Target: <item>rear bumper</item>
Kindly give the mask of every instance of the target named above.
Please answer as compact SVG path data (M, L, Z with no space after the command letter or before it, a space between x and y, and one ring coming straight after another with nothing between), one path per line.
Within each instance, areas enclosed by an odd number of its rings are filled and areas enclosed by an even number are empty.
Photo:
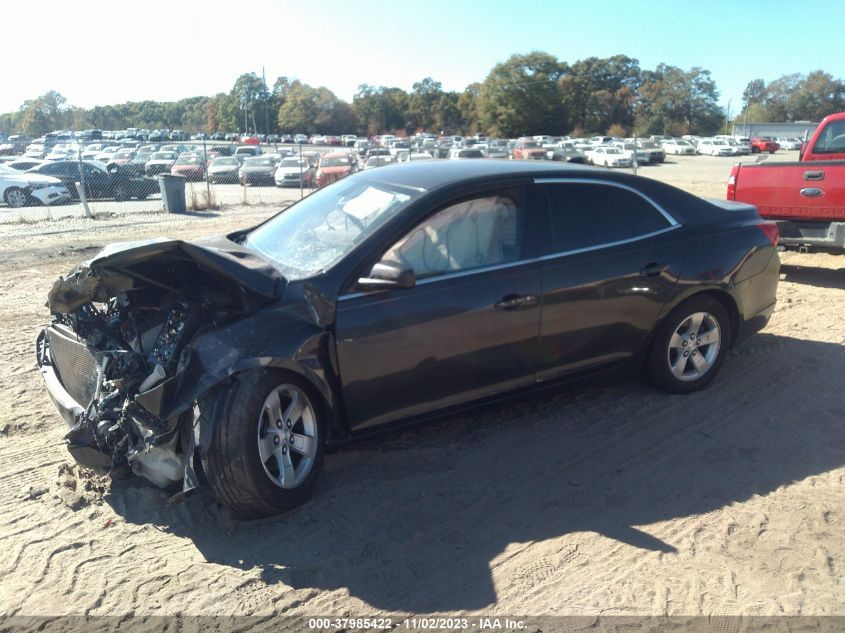
M757 270L756 273L737 282L731 293L738 309L738 317L737 330L734 336L734 343L739 343L765 327L773 314L777 299L777 288L779 283L780 269L780 259L776 248L768 247L756 250L748 260L745 265Z
M748 317L740 323L735 338L735 343L740 343L748 338L755 333L763 329L768 323L773 313L776 302L772 303L760 310L755 314Z
M780 232L779 244L784 246L799 247L814 247L824 249L830 249L841 250L845 249L845 222L806 222L787 220L776 220Z

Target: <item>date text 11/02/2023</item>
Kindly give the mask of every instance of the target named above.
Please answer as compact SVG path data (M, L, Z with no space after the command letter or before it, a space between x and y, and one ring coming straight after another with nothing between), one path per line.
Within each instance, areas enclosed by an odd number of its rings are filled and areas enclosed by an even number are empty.
M309 618L308 623L308 628L314 630L363 630L374 629L383 630L395 628L414 630L522 630L526 627L523 620L503 617L478 617L474 618L460 617L414 617L395 621L391 618L371 617L344 617L340 618Z

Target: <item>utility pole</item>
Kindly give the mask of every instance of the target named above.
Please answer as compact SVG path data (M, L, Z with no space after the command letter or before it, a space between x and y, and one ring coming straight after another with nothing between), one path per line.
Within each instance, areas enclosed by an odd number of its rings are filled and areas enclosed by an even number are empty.
M748 133L748 112L750 104L749 102L746 102L745 107L745 113L743 129L743 136L747 137L751 136Z
M637 138L635 130L633 133L633 158L632 162L633 170L633 174L636 175L638 167L637 152Z
M269 90L266 82L265 71L264 67L262 65L262 79L264 87L265 92L264 93L265 96L264 101L265 123L265 134L270 135L269 124L269 117L267 103L267 95L269 94Z
M728 123L730 111L730 107L732 99L729 99L726 111L725 120L725 134L728 134Z

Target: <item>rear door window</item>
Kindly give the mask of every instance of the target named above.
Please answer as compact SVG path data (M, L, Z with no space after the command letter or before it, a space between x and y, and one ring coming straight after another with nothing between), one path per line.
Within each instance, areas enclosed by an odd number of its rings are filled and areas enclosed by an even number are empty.
M595 183L544 184L549 214L549 230L543 232L541 239L541 250L544 255L598 247L644 236L670 227L671 223L653 204L635 192L620 187Z

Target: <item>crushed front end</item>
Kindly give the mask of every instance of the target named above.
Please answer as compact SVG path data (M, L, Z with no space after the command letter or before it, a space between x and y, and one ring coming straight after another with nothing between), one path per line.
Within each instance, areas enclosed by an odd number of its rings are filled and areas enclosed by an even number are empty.
M37 362L51 399L70 428L65 436L70 454L81 464L103 471L126 465L161 488L182 481L184 490L197 485L192 466L194 449L193 412L180 398L186 384L195 385L197 370L190 343L196 336L238 318L277 295L279 278L229 241L208 246L170 240L107 249L56 282L47 297L53 320L37 338Z

